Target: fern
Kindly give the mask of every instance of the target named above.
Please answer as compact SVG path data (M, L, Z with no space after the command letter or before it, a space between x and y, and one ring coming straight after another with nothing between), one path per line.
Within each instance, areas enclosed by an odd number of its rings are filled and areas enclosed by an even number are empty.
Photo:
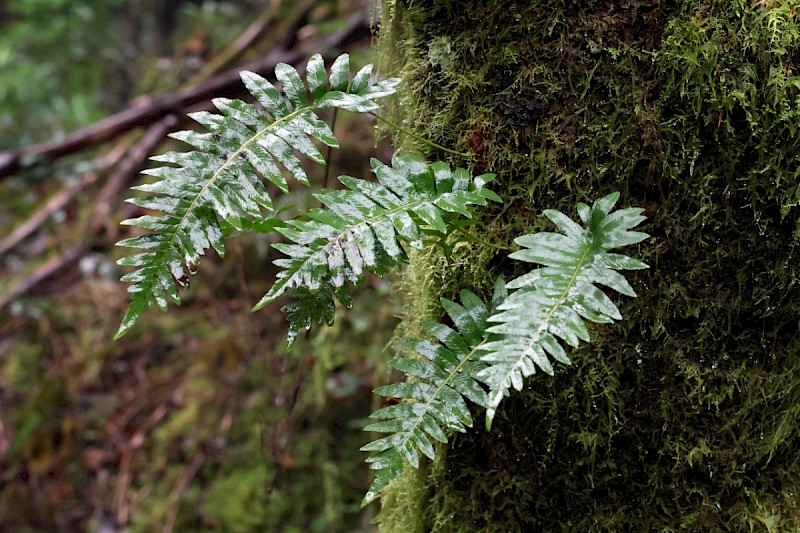
M314 323L321 325L324 324L329 326L333 325L335 314L335 296L349 308L351 304L350 292L344 291L337 291L329 284L325 284L319 291L313 292L303 289L289 289L286 293L291 299L290 303L283 306L281 310L287 313L287 320L289 324L287 338L287 349L292 348L300 331L308 331Z
M422 249L425 244L439 244L448 255L456 244L450 233L470 222L474 206L502 200L485 186L495 175L470 176L467 170L439 162L429 164L416 156L393 156L391 166L371 160L377 183L345 176L338 178L345 189L323 191L314 195L324 207L310 210L304 218L282 222L274 211L265 180L288 193L287 175L308 186L298 153L319 164L326 163L313 141L332 147L339 146L331 130L314 112L329 107L368 113L378 108L375 99L394 93L399 80L371 81L371 66L363 68L350 82L348 55L338 57L327 76L321 56L315 54L307 64L305 83L294 68L281 63L275 71L284 93L255 73L241 72L243 82L258 104L220 98L213 101L220 114L202 112L191 115L207 132L182 131L171 135L196 149L187 153L170 152L152 159L168 164L145 172L159 180L134 188L157 196L128 200L138 206L163 213L122 221L153 233L123 240L117 244L145 251L119 260L119 264L138 268L121 279L131 282L131 304L115 337L122 337L145 311L154 306L166 309L169 298L180 304L179 287L184 286L209 247L224 255L223 239L236 231L279 232L291 242L273 245L286 256L273 262L281 268L272 287L253 308L257 310L287 294L294 299L282 309L288 313L290 347L300 332L316 323L332 323L337 301L351 306L349 283L359 284L367 271L379 276L407 261L408 247ZM645 219L640 208L612 210L620 195L615 193L576 209L586 228L556 210L543 212L564 234L546 232L521 236L514 241L524 248L509 257L543 265L507 284L497 282L491 310L469 290L461 290L461 304L442 298L442 306L455 327L424 321L423 330L436 340L413 338L405 342L420 357L395 359L388 364L413 380L376 388L375 392L398 402L376 411L365 430L387 434L360 449L376 453L367 460L376 477L361 505L367 505L409 465L418 469L421 455L434 460L435 442L446 443L448 431L464 432L474 423L467 401L486 409L486 426L489 430L500 402L538 369L553 375L552 361L572 364L562 343L574 348L590 338L585 322L610 323L623 317L598 284L629 296L637 295L619 271L649 268L642 262L609 250L642 241L649 235L631 230Z
M514 240L525 249L510 254L512 258L544 265L506 284L498 280L493 299L492 314L475 294L461 291L462 306L443 298L442 305L457 329L427 321L422 328L439 342L411 338L405 342L423 359L395 359L389 365L419 381L393 384L375 389L376 393L404 401L379 410L370 417L382 420L364 429L389 434L360 448L378 453L366 460L376 472L374 481L361 505L369 504L389 482L403 474L406 462L418 469L420 454L434 460L434 441L447 442L446 430L463 432L473 423L465 398L486 409L486 425L489 430L498 405L511 389L521 390L524 378L535 373L537 366L549 375L554 373L549 357L565 364L571 363L558 338L573 347L590 338L583 319L598 323L609 323L622 318L616 306L596 284L603 285L626 295L635 296L635 292L618 271L648 268L643 262L608 250L643 241L648 235L630 230L644 220L642 209L630 208L611 212L619 197L617 192L595 201L592 207L579 203L578 214L587 227L582 227L557 210L543 212L564 234L546 232L521 236ZM481 384L489 385L488 394ZM506 289L515 289L509 296Z
M583 320L599 323L608 323L622 318L617 307L596 284L603 285L625 295L636 297L635 292L618 270L632 270L648 268L645 263L623 255L608 252L612 249L639 242L649 237L645 233L629 231L645 219L640 208L629 208L610 212L620 196L614 193L595 202L591 208L583 203L578 205L579 216L586 226L582 227L560 212L548 209L544 213L564 234L546 232L518 237L515 242L525 248L510 255L514 259L546 265L510 282L507 288L516 289L498 308L499 312L487 319L492 325L487 331L500 336L480 346L485 353L480 360L489 365L478 373L478 378L489 386L489 404L486 415L486 425L489 430L497 407L511 389L522 390L524 378L535 373L538 366L545 373L554 374L550 358L565 364L571 363L559 339L575 349L581 340L589 341L589 334Z
M131 203L148 210L162 211L162 215L145 215L122 223L149 230L153 233L122 240L117 245L146 250L119 260L119 264L138 268L121 279L130 282L131 304L115 337L123 336L144 312L154 306L166 309L169 298L180 304L179 286L185 286L204 252L213 247L220 256L224 255L224 227L242 230L252 228L252 221L272 212L272 201L262 180L269 180L285 193L289 190L284 171L304 185L308 185L308 179L296 152L319 164L326 163L311 138L331 147L339 147L332 130L314 113L317 109L336 108L367 113L378 108L374 100L394 93L399 79L372 82L370 65L361 70L349 82L349 57L345 54L335 60L328 78L321 55L311 57L306 68L307 84L303 82L296 70L287 64L277 65L275 72L284 92L253 72L241 72L243 83L259 105L223 98L212 100L221 114L203 112L191 114L208 132L181 131L170 135L191 145L195 150L183 153L170 152L152 159L170 165L144 171L159 181L133 188L161 196L129 199Z
M379 452L366 460L376 472L374 481L362 502L363 506L373 501L385 485L403 473L405 460L417 469L420 453L433 460L434 450L431 440L447 442L445 430L463 432L472 425L472 418L464 398L483 407L489 407L486 392L476 378L476 374L485 367L476 354L483 341L490 312L481 300L471 292L465 290L461 292L461 305L443 298L441 304L457 329L433 322L423 322L423 329L439 342L420 339L407 339L406 344L422 357L413 359L401 358L391 361L389 365L420 381L393 384L375 389L376 393L387 397L411 400L382 408L370 417L383 421L366 426L365 430L390 434L361 448L362 451L374 451ZM493 308L506 297L505 287L500 281L496 287Z
M366 271L381 275L406 261L406 253L401 243L417 248L423 248L423 238L428 231L447 232L449 220L456 216L471 217L471 205L484 205L487 200L501 200L496 194L483 186L494 177L488 174L471 179L466 170L460 168L452 171L446 163L427 164L416 156L393 157L393 168L372 159L372 169L378 179L377 183L344 176L338 179L348 189L324 191L315 195L326 208L310 210L306 220L293 220L277 230L294 243L273 245L288 257L276 260L274 264L283 268L272 288L255 306L256 310L274 301L290 288L301 289L317 294L317 313L302 312L294 322L290 317L291 336L296 334L300 326L308 327L313 319L328 320L323 310L332 309L334 293L344 304L349 304L349 292L345 282L359 283ZM295 305L288 309L295 313L303 310Z

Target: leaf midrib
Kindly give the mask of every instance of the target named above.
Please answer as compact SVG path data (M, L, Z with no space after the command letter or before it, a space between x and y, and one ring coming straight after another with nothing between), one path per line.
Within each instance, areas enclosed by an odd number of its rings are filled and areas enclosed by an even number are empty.
M284 287L289 284L292 280L302 268L306 264L322 252L328 252L330 246L344 238L347 233L354 232L358 230L360 226L368 225L381 218L387 217L402 212L408 212L418 205L429 204L436 200L439 197L448 193L442 193L441 195L423 198L412 201L408 203L399 205L376 215L371 216L352 225L342 230L333 238L329 239L328 243L307 256L294 270L283 272L290 272L292 274L284 277L279 281L284 281L280 286L278 293L270 298L265 297L262 302L259 302L254 308L258 308L271 302L281 294ZM375 202L377 206L380 203Z
M549 322L558 308L564 303L570 290L575 283L577 277L593 248L593 242L589 242L585 250L578 261L573 273L565 288L531 337L526 347L522 352L517 362L511 368L501 382L501 386L491 400L493 406L498 406L503 397L504 390L510 388L510 377L520 364L528 352L539 340L540 335L547 329ZM505 386L508 382L509 386Z
M424 410L417 418L416 423L406 432L408 436L401 442L404 447L412 437L414 432L419 426L438 395L461 370L466 363L470 361L474 354L478 352L481 346L488 341L483 340L470 351L459 363L441 384L437 388L430 400L425 402L425 406Z
M271 123L255 133L251 138L246 141L229 157L223 163L207 181L185 210L179 222L170 236L169 240L165 241L164 250L168 250L174 245L176 237L181 230L188 219L189 214L195 209L200 199L208 188L221 177L223 171L249 146L272 128L284 122L290 121L304 111L314 109L314 106L306 106L295 110L275 121Z

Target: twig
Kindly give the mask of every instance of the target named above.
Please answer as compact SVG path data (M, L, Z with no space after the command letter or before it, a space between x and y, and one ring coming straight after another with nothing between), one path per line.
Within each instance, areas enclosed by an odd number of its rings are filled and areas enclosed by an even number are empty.
M64 252L48 260L37 268L32 275L14 285L9 289L0 295L0 310L21 295L29 291L34 287L57 272L73 263L81 257L84 253L86 248L86 244L80 244L71 247Z
M189 465L184 471L178 482L176 487L170 497L170 507L169 514L163 529L163 533L172 533L177 517L181 497L191 481L197 473L206 459L206 453L200 450Z
M0 295L0 310L18 297L28 292L40 283L81 258L92 245L91 239L101 227L103 220L111 213L111 204L128 180L138 172L150 154L177 123L177 117L169 115L150 128L138 143L131 148L117 170L106 183L98 198L95 211L83 234L84 240L61 254L49 260L35 270L32 275L21 281ZM58 194L51 200L31 218L0 243L0 255L31 233L50 215L68 203L77 191L70 190ZM96 181L95 173L86 173L91 176L89 183Z
M116 519L118 524L127 524L130 512L125 495L131 482L131 477L130 468L132 459L133 451L129 446L125 446L121 452L120 465L120 472L117 480L117 484L115 492L115 499Z
M119 144L102 158L100 162L94 166L93 170L85 173L81 181L71 186L66 187L54 195L32 215L9 235L0 241L0 257L6 253L32 234L51 216L74 200L78 193L97 181L99 172L105 169L114 167L122 160L129 148L131 143L128 139Z
M459 152L448 148L426 139L379 115L373 112L369 112L369 114L393 128L423 143L450 154L467 158L471 157L475 154Z
M124 441L120 447L120 466L114 498L114 504L116 511L116 519L119 524L127 524L129 520L131 504L128 495L133 478L131 471L131 466L134 454L145 442L147 433L151 430L170 413L169 406L163 403L159 403L141 425L135 430L131 436ZM129 408L125 411L130 415L124 418L129 423L139 411L139 407ZM122 428L128 424L119 423L118 428L118 433L122 434Z
M13 230L10 234L0 241L0 256L5 254L32 234L47 220L55 213L62 209L72 201L78 193L95 182L97 179L97 172L91 171L84 174L83 178L78 182L70 186L64 188L51 197L24 222Z
M193 86L218 73L236 59L258 39L267 29L277 13L282 0L272 0L270 4L252 24L232 43L215 56L195 74L188 80L187 85Z
M325 189L328 188L330 169L332 165L332 157L333 147L328 145L327 149L325 170L322 187ZM333 114L331 122L331 131L335 132L335 130L338 112L339 108L334 108Z
M3 422L2 415L0 415L0 456L6 456L11 446L11 439L8 432L6 431L5 426Z
M136 176L145 164L147 159L169 133L178 123L178 117L172 113L151 126L142 137L128 152L113 174L108 178L95 203L95 211L87 227L89 234L95 234L101 227L103 223L112 213L112 204L121 191L132 178Z

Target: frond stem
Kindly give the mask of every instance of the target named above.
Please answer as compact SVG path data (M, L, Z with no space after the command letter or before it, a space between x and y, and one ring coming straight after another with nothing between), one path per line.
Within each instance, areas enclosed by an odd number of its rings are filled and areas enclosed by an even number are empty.
M326 189L328 188L329 178L332 159L332 153L333 149L332 145L327 147L327 152L325 168L325 172L323 182L323 188ZM335 130L339 108L334 108L333 114L331 122L331 131L335 133Z
M468 158L473 157L473 154L460 152L450 149L422 137L379 115L373 112L368 112L369 114L393 128L423 143L450 154L461 157Z
M553 315L566 299L568 294L589 254L593 250L590 244L586 249L580 258L570 279L566 285L563 291L540 324L536 330L531 336L526 348L522 353L521 360L539 340L542 333L546 330ZM494 407L498 406L504 395L504 389L501 387L490 401ZM501 381L504 385L509 379L510 373ZM494 414L494 409L490 408L486 413ZM516 364L512 369L512 373L516 366Z
M502 251L510 251L513 249L511 247L499 244L495 244L488 241L479 237L473 235L467 232L465 228L459 228L458 232L459 231L464 235L471 241Z

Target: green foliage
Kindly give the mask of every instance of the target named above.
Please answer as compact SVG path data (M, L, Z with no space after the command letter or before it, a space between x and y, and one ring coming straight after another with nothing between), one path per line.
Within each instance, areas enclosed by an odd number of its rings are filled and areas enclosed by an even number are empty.
M267 179L285 193L289 187L279 164L298 181L307 186L307 176L295 151L320 164L325 164L324 159L309 137L331 147L338 147L338 143L329 127L316 115L315 109L338 108L359 112L374 111L378 106L373 100L393 93L400 80L394 79L372 82L370 66L363 68L349 82L349 57L345 54L336 59L327 77L321 55L315 55L307 62L307 86L293 67L279 64L274 71L283 88L283 94L270 82L251 72L241 72L243 83L258 102L259 107L239 100L218 98L213 101L221 114L197 112L191 116L207 129L206 133L183 131L171 135L193 146L196 150L184 153L172 152L155 157L156 161L174 164L144 171L159 179L153 183L137 186L137 190L161 195L156 197L134 198L128 201L144 209L162 211L163 215L145 215L122 223L153 231L148 234L123 240L117 244L146 251L121 259L119 264L138 268L122 278L130 283L131 304L115 338L123 336L144 312L156 305L165 311L169 298L180 304L179 286L188 285L188 278L207 249L213 247L220 256L224 255L224 233L247 228L248 219L260 219L274 209L263 180Z
M275 248L289 257L275 261L276 265L283 268L271 290L253 308L257 310L274 301L289 289L301 289L315 294L314 310L308 311L296 302L290 305L290 342L301 328L307 329L313 320L330 322L332 318L334 293L345 305L351 304L346 282L359 283L366 270L381 276L391 268L401 265L406 259L406 253L400 243L419 249L423 248L423 239L428 231L447 233L449 221L457 216L471 217L471 205L485 205L487 200L500 201L499 197L483 186L494 177L489 174L471 178L465 169L451 170L446 163L427 164L416 156L393 157L392 168L373 159L372 168L378 183L345 176L338 178L347 189L327 190L315 195L326 208L310 210L306 220L290 220L287 227L277 230L295 244L276 244Z
M107 98L107 81L110 76L110 56L114 54L108 45L120 39L124 25L119 13L123 0L98 0L91 2L73 2L69 0L9 0L0 6L0 133L0 150L11 149L59 136L103 117L100 103Z
M649 236L645 233L629 231L645 219L640 208L629 208L611 212L619 197L619 193L614 193L595 202L592 207L582 203L578 204L578 213L586 228L581 227L559 211L547 210L543 213L565 234L545 232L518 237L515 242L525 248L510 255L514 259L546 265L510 282L507 288L516 289L498 308L500 312L488 319L494 324L487 331L499 334L499 338L483 345L480 350L489 352L480 359L489 365L477 376L490 387L486 424L490 428L498 405L512 388L522 391L524 378L534 374L537 367L551 376L554 371L548 356L564 364L570 364L570 360L560 343L559 338L574 348L591 338L583 320L607 324L622 317L616 306L596 284L600 284L626 295L635 297L636 293L618 270L632 270L648 268L643 262L623 255L607 252L612 249L642 241Z
M262 503L267 499L266 488L270 482L265 465L261 464L245 471L240 471L228 476L221 476L215 480L208 494L204 507L207 521L217 529L222 529L226 531L245 533L258 530L267 520L267 507Z
M378 410L371 417L382 421L368 425L365 430L390 434L362 447L362 451L378 451L367 460L375 471L375 481L363 499L362 506L371 503L386 484L404 473L404 460L418 469L420 452L431 459L435 458L432 441L447 442L445 430L465 432L467 427L472 427L472 417L464 398L482 407L488 407L488 397L475 376L486 366L477 358L478 348L482 343L490 311L475 293L464 290L460 293L462 305L447 299L441 299L442 306L455 326L455 330L446 325L430 321L423 323L424 330L439 342L415 338L407 339L406 344L423 358L400 358L390 361L390 366L420 381L393 384L375 389L376 393L386 397L407 400ZM491 307L495 308L506 297L505 286L499 281Z
M374 99L394 93L398 80L371 82L371 66L361 70L350 83L347 55L335 60L328 79L320 56L313 56L307 67L307 85L292 67L280 64L275 71L284 93L254 73L242 72L242 79L260 107L237 100L213 100L221 114L199 113L192 115L208 133L183 132L173 135L197 149L187 153L170 152L154 159L172 165L146 171L160 180L137 188L159 197L130 200L139 207L164 212L161 216L147 215L123 222L155 233L123 240L118 244L146 250L119 263L140 268L122 279L132 282L132 303L116 337L123 335L143 312L155 305L165 310L169 297L179 303L179 286L185 285L208 247L224 255L223 238L234 231L278 231L291 242L273 245L287 257L274 261L281 269L273 286L253 309L257 310L287 294L295 299L283 308L289 318L289 345L315 322L332 324L337 300L350 307L349 283L358 284L367 272L380 276L408 261L408 250L438 243L455 248L448 240L460 217L472 218L474 206L501 199L484 187L495 174L471 177L469 171L440 162L430 164L416 156L394 156L391 166L372 160L376 182L341 176L342 190L325 190L315 195L323 207L310 210L304 217L283 223L276 219L264 180L288 193L287 174L306 186L309 182L296 152L321 165L325 162L312 140L330 147L339 146L332 132L313 111L331 107L368 113L377 108ZM486 427L490 428L500 401L513 389L522 390L524 379L540 369L553 375L549 357L569 365L570 361L559 339L574 348L590 338L584 320L607 324L622 315L598 284L635 297L634 291L618 270L647 268L646 264L608 250L642 241L648 235L630 230L644 220L641 209L633 208L610 212L620 196L618 192L597 200L593 206L577 205L585 229L557 210L544 212L565 234L544 233L523 235L515 241L524 248L509 257L545 265L510 282L511 296L502 282L497 284L491 312L475 293L461 290L461 305L445 298L440 302L456 328L434 322L423 323L423 329L439 342L413 338L407 343L421 358L399 358L389 364L413 380L377 388L376 392L399 402L379 410L366 430L389 434L361 448L379 453L367 460L377 476L361 505L371 503L388 483L404 473L406 462L417 469L422 455L434 460L436 443L447 443L447 431L465 432L473 421L467 400L486 409Z
M376 389L377 394L408 401L382 408L371 416L383 421L366 426L365 430L390 434L362 447L363 451L378 451L368 461L376 472L375 481L362 502L367 505L391 481L404 473L404 461L418 469L420 452L432 460L435 456L433 441L447 443L446 430L462 432L473 423L465 398L486 409L486 425L489 430L498 405L511 389L523 390L523 379L535 373L537 366L549 375L555 373L547 355L565 364L571 363L558 338L577 349L580 340L589 341L589 333L583 320L607 324L622 317L616 306L596 284L604 285L630 297L637 295L618 270L634 270L648 268L643 262L608 250L643 241L649 235L630 230L644 220L639 207L611 211L619 198L618 192L595 201L594 205L578 204L578 214L586 226L582 227L557 210L543 212L564 234L545 232L518 237L515 242L525 248L509 255L514 259L545 265L506 284L498 282L493 299L492 314L476 295L466 290L461 291L462 306L443 298L441 304L457 330L436 322L423 322L422 328L439 342L411 338L406 344L425 359L395 359L390 365L419 381L394 384ZM488 395L479 382L489 385ZM516 289L508 296L506 288Z

